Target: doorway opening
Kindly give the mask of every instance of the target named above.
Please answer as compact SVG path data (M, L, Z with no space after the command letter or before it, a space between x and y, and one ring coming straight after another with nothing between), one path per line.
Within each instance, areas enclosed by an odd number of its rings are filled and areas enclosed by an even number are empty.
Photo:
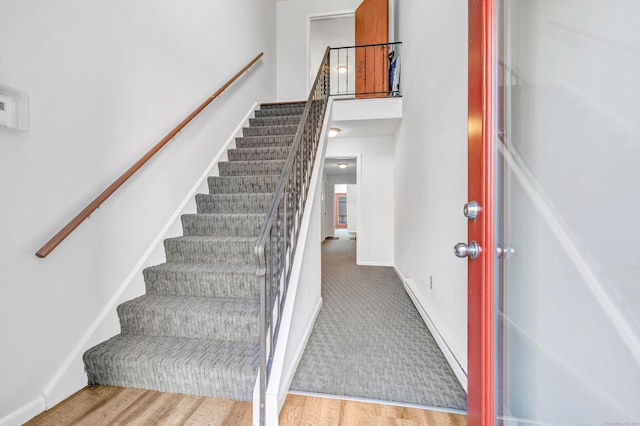
M327 14L311 16L307 22L307 50L308 54L307 85L307 89L309 90L314 79L324 53L327 46L335 47L348 46L352 46L355 42L355 16L354 12L335 12Z
M361 201L360 196L360 154L347 154L336 156L326 156L323 174L322 219L321 227L323 240L344 239L356 240L356 263L358 263L358 224L360 220Z

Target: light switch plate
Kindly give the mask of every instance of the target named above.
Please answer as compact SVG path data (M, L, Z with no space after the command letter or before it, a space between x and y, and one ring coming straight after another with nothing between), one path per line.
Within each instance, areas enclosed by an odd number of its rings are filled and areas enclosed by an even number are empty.
M29 103L28 94L9 87L0 85L0 129L12 131L29 131Z

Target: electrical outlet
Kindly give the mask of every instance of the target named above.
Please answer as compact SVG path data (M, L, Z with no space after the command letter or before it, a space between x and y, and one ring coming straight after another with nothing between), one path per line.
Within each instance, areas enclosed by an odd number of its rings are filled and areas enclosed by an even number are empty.
M433 278L434 277L430 276L430 289L433 290Z

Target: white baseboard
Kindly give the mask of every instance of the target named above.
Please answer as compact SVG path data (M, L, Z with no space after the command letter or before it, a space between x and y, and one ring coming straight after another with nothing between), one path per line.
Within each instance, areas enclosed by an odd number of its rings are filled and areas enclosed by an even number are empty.
M43 396L28 403L6 416L0 419L0 426L17 426L25 423L45 410L45 400Z
M287 371L285 371L283 382L285 385L280 388L289 390L296 371L314 327L321 308L323 304L323 299L320 298L315 308L310 321L304 332L304 337L297 349L294 356L294 362L291 363ZM284 392L283 395L278 395L278 410L282 409L287 392Z
M405 278L396 266L394 266L395 271L401 279L406 292L410 297L415 306L428 328L453 371L462 387L467 393L468 379L466 369L462 367L455 355L451 350L446 341L418 299L415 293L415 283L410 279Z
M236 136L242 133L242 129L254 112L259 103L255 102L216 155L201 176L152 242L141 256L120 285L91 324L73 349L45 387L43 391L44 407L51 407L66 397L60 396L56 390L71 367L80 359L82 354L87 348L87 344L108 315L115 311L115 307L122 295L136 277L142 270L155 250L162 247L162 243L169 231L183 213L188 203L192 201L195 195L206 180L215 166L223 157L229 147L234 146Z
M395 267L395 265L393 262L379 261L361 261L357 262L357 265L362 266L378 266L391 267Z

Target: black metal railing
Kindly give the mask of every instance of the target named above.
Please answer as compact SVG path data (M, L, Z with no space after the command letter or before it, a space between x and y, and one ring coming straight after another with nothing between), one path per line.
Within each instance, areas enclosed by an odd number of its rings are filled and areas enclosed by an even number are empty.
M330 67L329 48L327 48L303 112L300 123L282 173L265 223L255 248L257 267L257 278L261 293L260 298L260 363L259 380L260 392L260 424L264 426L266 409L266 390L269 383L273 358L286 297L299 233L319 142L329 94L329 73Z
M362 97L401 96L400 77L401 42L330 48L330 62L332 66L330 72L330 78L331 96Z

